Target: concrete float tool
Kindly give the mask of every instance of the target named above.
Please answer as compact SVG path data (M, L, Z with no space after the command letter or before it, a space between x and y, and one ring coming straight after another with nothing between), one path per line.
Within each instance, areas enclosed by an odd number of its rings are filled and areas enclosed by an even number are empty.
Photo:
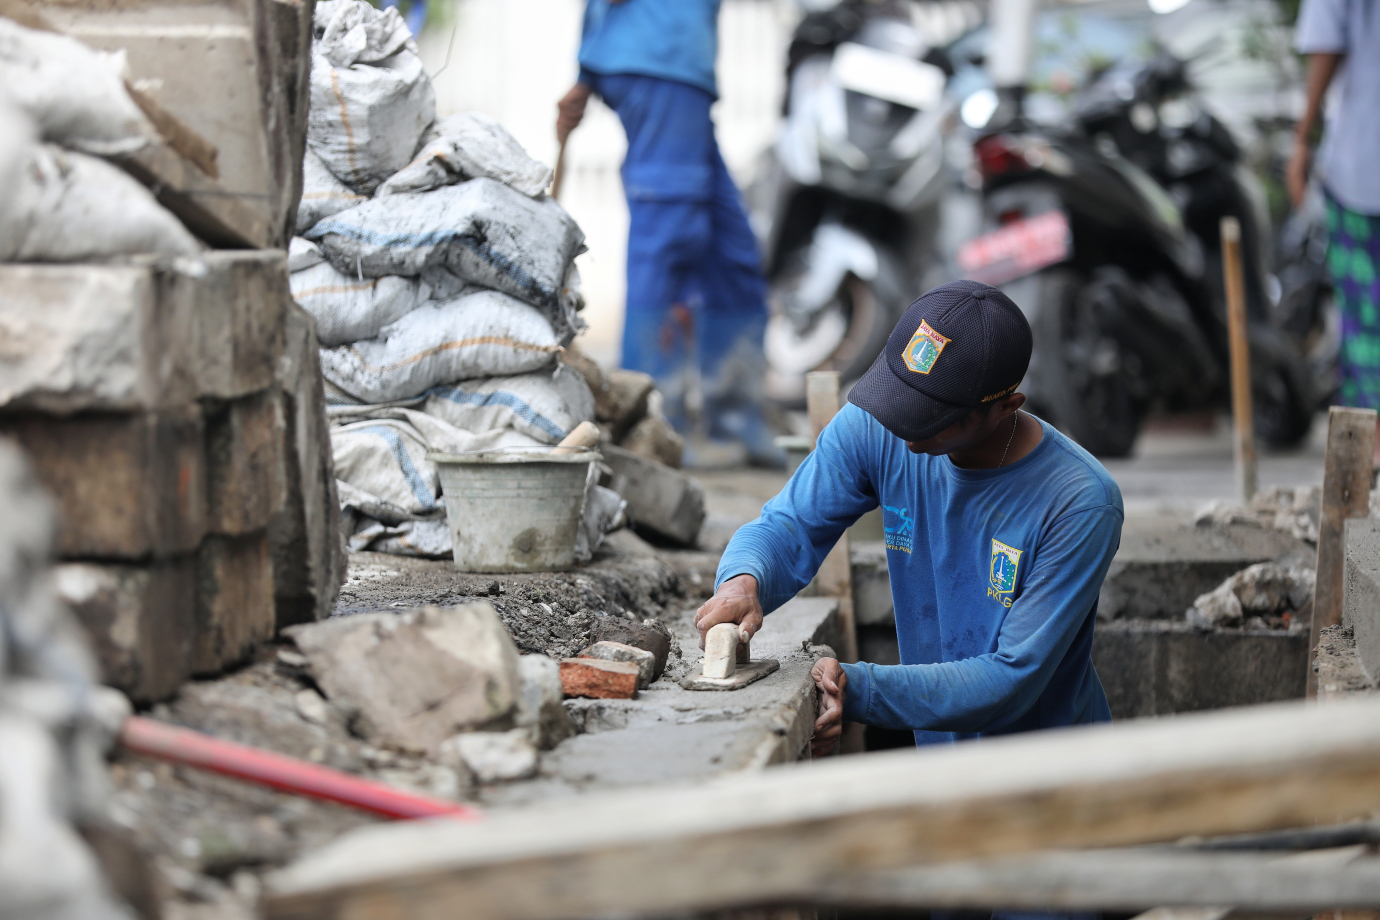
M335 802L392 819L410 819L440 817L474 821L484 816L480 810L453 801L412 793L303 760L236 743L143 717L131 716L124 721L119 739L124 748L132 752L266 786L288 793Z
M705 650L702 675L686 677L680 685L686 690L737 690L765 677L779 669L779 662L774 659L751 660L749 637L735 624L723 623L712 627L705 635Z

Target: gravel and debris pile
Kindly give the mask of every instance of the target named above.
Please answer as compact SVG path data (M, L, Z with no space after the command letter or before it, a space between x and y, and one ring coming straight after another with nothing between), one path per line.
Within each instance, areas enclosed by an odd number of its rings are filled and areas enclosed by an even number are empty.
M463 575L443 567L382 554L356 553L351 556L351 572L341 594L336 616L405 606L454 605L469 597L489 600L522 654L536 653L559 659L576 655L590 644L590 632L598 616L615 616L642 622L655 621L684 605L687 592L680 576L668 565L653 557L599 555L591 565L574 572L503 575Z

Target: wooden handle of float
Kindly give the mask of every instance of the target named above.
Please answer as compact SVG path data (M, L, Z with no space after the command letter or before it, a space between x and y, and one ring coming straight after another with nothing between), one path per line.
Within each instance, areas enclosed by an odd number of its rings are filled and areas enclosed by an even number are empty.
M600 435L600 430L593 422L584 421L574 428L553 450L552 454L567 454L594 447L599 443Z

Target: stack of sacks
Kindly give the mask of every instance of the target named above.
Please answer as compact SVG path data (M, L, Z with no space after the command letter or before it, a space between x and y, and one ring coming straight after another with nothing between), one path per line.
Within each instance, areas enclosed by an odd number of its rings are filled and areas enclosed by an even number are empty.
M58 34L26 28L0 16L0 181L5 191L0 198L0 262L86 262L145 252L194 257L203 247L171 212L162 207L146 187L102 157L121 158L157 140L156 130L128 94L123 83L123 56L96 52L80 42Z
M376 10L362 0L327 0L316 5L312 95L302 202L289 260L294 298L316 318L331 419L335 470L351 549L443 557L452 551L437 472L426 453L551 446L595 413L594 398L581 375L556 361L562 350L584 327L574 257L584 250L582 232L560 205L543 193L552 175L491 118L471 112L436 121L434 96L406 27L396 9ZM591 483L577 557L587 559L622 510L618 496Z

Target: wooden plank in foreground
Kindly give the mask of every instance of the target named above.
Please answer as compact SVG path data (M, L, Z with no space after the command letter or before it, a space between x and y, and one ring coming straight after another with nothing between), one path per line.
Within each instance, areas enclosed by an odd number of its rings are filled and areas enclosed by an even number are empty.
M1139 910L1155 904L1167 907L1212 907L1223 904L1259 912L1303 911L1380 905L1380 858L1365 854L1365 845L1297 854L1274 852L1207 852L1175 847L1050 852L845 876L820 885L814 901L858 908L999 908L1011 910L1063 909L1072 911Z
M697 785L620 791L495 813L481 823L413 822L357 830L271 877L263 905L267 918L362 918L507 920L657 913L806 899L826 880L868 871L1062 848L1117 846L1344 821L1380 810L1380 698L1317 705L1295 702L1154 720L1046 731L922 751L899 751L789 766Z

